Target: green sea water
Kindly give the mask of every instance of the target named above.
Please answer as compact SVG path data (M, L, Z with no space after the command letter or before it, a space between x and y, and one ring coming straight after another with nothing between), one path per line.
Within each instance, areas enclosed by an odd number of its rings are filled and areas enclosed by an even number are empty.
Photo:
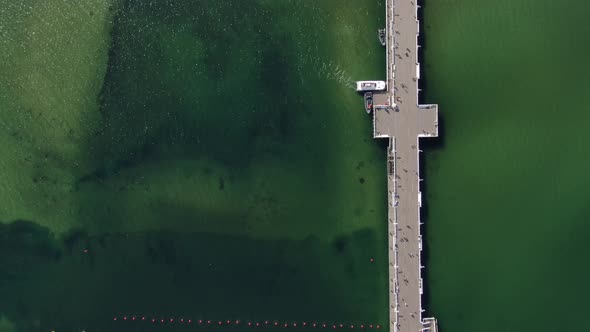
M5 331L148 331L146 324L113 322L113 316L133 315L218 320L264 320L387 324L387 250L384 146L372 140L371 122L351 84L355 79L382 78L385 55L377 40L377 29L384 25L384 2L367 0L290 0L66 1L0 0L0 235L0 330ZM170 324L154 330L174 330Z
M371 124L350 84L353 80L383 76L384 54L373 35L383 24L383 1L356 0L176 1L0 1L0 251L0 331L147 331L146 325L113 323L114 315L300 321L387 322L386 229L384 148L371 139ZM583 328L586 306L589 252L584 243L589 234L589 161L584 126L590 116L586 93L590 84L590 68L585 64L588 4L582 1L432 0L424 2L423 100L440 104L441 137L425 145L427 271L428 311L437 317L442 331L563 331ZM173 330L169 325L153 330Z
M429 312L437 316L442 331L462 332L473 331L562 331L587 330L580 318L588 316L590 288L589 248L586 242L590 235L590 157L586 126L590 121L590 66L586 60L590 47L587 41L590 30L587 20L590 5L587 1L505 0L430 0L424 2L424 55L425 101L439 103L443 137L426 151L428 274L428 290Z

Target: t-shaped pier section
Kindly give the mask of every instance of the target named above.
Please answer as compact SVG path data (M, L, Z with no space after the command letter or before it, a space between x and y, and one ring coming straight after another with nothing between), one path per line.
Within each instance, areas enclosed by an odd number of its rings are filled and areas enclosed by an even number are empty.
M414 0L386 0L387 92L375 94L375 105L373 115L374 138L389 138L388 157L388 199L389 265L390 332L406 332L437 331L437 324L435 318L423 318L422 297L423 289L421 257L422 245L420 210L422 201L420 189L419 158L419 137L438 137L438 105L418 105L418 82L420 78L420 65L418 61L418 46L419 22L417 18L418 6Z

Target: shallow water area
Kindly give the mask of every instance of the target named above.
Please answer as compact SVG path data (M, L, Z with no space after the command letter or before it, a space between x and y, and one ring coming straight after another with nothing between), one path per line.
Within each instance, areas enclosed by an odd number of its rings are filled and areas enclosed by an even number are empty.
M0 299L0 323L17 331L49 330L119 330L174 329L176 325L150 327L112 320L125 315L223 320L325 321L359 325L366 323L387 325L387 272L384 148L371 139L371 123L351 83L356 79L381 76L385 53L377 40L377 29L384 23L382 2L364 1L105 1L53 2L0 1L0 48L7 50L0 57L0 175Z

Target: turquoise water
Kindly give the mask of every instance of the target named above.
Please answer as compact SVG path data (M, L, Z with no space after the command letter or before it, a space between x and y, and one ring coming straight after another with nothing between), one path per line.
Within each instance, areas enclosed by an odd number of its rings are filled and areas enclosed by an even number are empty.
M587 316L588 306L585 300L590 294L588 261L590 252L585 242L589 235L590 158L584 126L590 119L588 90L590 86L590 67L585 59L590 49L584 38L590 32L586 17L590 10L590 5L583 1L442 1L425 2L425 101L439 103L443 122L442 143L426 152L428 219L428 278L430 311L438 317L441 331L552 331L585 330L579 318Z
M387 270L384 148L371 139L371 123L352 85L353 80L383 75L384 54L375 31L384 24L382 1L107 1L65 2L58 0L41 2L0 0L0 49L0 114L0 221L0 330L15 331L123 331L148 329L144 326L113 322L113 316L133 315L231 320L327 321L387 325Z

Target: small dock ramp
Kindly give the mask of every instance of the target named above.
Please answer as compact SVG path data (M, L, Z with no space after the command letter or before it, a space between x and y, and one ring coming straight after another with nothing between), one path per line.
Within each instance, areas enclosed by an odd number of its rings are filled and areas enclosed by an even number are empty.
M425 332L438 332L437 320L435 318L431 317L429 318L424 318L423 321L423 326L422 331Z

